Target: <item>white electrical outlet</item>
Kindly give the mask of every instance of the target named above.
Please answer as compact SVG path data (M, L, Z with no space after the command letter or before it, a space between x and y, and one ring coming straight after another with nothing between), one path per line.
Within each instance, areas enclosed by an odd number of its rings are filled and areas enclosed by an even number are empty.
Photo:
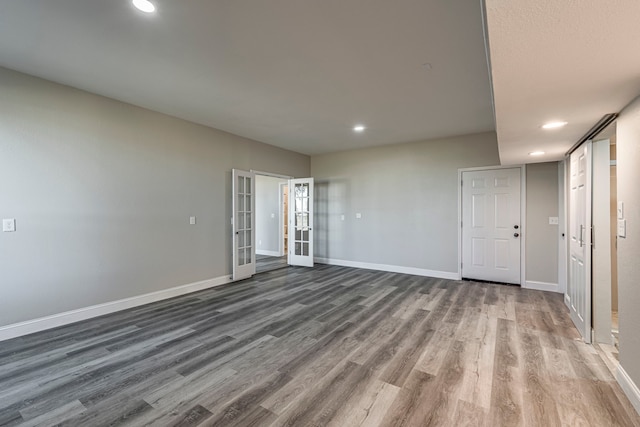
M356 219L360 219L362 218L362 214L360 213L356 213Z
M196 223L196 218L195 216L191 216L189 221L190 225L195 225Z
M3 232L12 232L16 231L15 219L3 219L2 226L3 228Z
M345 216L343 213L340 217L343 222L345 220Z
M275 218L275 213L271 213L271 218Z
M549 225L558 225L559 223L559 218L557 217L549 217Z

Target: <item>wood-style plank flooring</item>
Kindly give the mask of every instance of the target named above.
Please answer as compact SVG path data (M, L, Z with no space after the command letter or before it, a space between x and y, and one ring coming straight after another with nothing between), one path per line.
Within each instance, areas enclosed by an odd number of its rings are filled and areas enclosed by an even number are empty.
M47 425L82 426L130 425L177 426L519 426L640 426L640 420L595 349L579 340L560 295L492 284L454 281L331 266L318 266L314 269L288 268L262 274L248 280L0 343L0 425Z
M270 256L264 255L256 255L256 273L261 273L288 267L287 260L287 256L277 257Z

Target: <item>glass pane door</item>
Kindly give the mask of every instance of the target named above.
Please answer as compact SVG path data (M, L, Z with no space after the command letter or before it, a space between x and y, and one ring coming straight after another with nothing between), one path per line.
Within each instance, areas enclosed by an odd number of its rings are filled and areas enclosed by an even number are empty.
M313 266L313 178L306 178L302 179L294 179L289 181L289 207L290 211L289 220L289 242L288 263L292 265L309 266Z
M254 208L255 204L254 195L255 182L253 173L234 169L232 172L233 177L232 192L233 197L232 206L233 215L232 230L233 234L232 238L233 244L233 280L239 280L250 277L255 273L255 249L254 245L255 235L255 229Z

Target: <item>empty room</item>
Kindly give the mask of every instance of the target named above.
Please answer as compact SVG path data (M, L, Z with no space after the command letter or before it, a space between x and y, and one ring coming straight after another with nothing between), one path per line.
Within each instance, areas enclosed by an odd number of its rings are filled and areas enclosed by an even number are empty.
M567 2L514 0L334 1L0 0L0 426L640 426L640 191L640 55L640 4L636 0Z

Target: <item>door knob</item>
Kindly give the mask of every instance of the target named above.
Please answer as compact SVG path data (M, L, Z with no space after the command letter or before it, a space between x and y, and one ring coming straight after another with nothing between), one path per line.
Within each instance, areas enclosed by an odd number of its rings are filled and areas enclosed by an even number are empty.
M515 238L519 237L519 233L514 233L514 237L517 237Z
M520 227L518 225L514 225L514 229L518 229Z

